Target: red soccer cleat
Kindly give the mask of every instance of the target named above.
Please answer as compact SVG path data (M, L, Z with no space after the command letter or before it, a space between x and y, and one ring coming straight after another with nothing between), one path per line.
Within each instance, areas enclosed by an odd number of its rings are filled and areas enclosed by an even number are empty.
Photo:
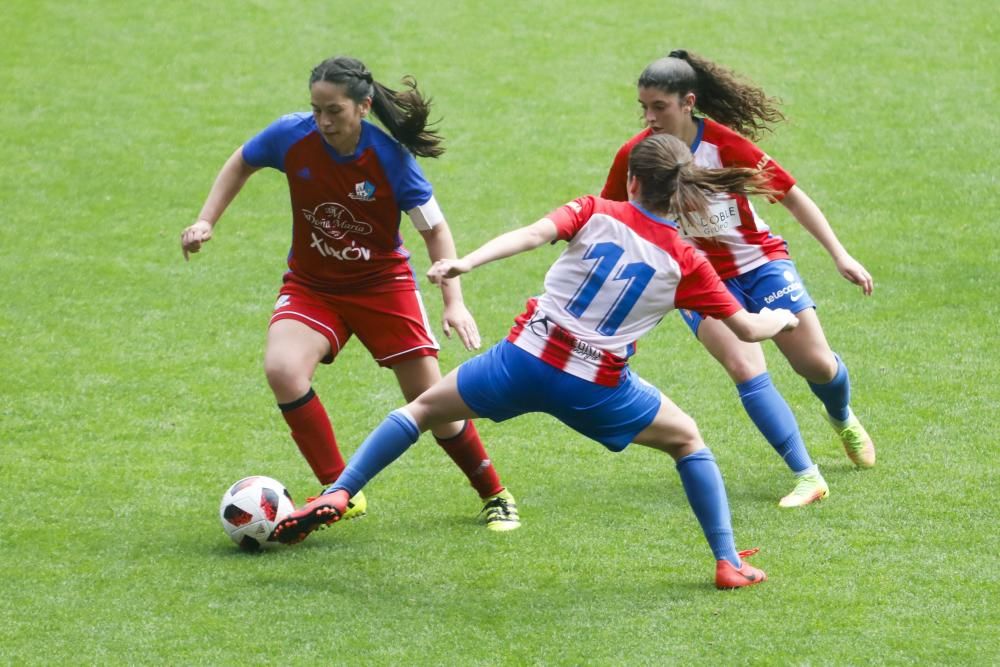
M291 513L275 527L272 539L285 544L295 544L304 540L313 531L331 524L341 519L347 508L347 503L341 501L341 496L346 494L334 492L310 499L303 507Z
M759 551L758 547L744 551L738 553L741 560L741 565L738 569L726 560L717 560L715 583L717 589L733 589L757 584L766 580L767 576L765 572L746 563L742 559L751 556Z

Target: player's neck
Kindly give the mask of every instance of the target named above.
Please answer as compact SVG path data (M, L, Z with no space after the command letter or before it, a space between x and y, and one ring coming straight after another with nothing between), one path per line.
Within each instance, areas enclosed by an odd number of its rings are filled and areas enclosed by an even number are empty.
M681 134L678 138L682 140L688 147L692 146L698 133L699 126L694 117L688 117L687 121L682 125Z
M361 132L360 127L357 133L344 137L335 143L327 142L330 147L340 156L349 156L354 154L360 142Z

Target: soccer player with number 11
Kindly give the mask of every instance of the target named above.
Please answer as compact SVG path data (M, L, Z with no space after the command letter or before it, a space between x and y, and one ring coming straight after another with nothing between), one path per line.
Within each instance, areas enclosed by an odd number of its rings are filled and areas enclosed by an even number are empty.
M675 218L705 212L708 192L768 193L761 172L750 169L705 170L694 166L688 146L670 135L654 135L636 146L629 157L628 202L613 202L587 195L566 204L535 223L497 237L460 260L437 260L427 274L438 285L484 264L562 239L570 243L546 274L543 295L532 299L506 339L465 363L406 406L391 413L362 444L339 479L320 496L277 524L274 538L285 543L299 542L315 529L341 519L350 497L418 440L420 433L440 423L483 416L499 422L528 412L545 412L616 453L633 442L666 452L673 458L689 501L716 559L715 585L721 589L747 586L766 580L765 573L742 560L756 550L737 552L722 476L694 421L656 388L640 379L627 365L637 341L675 307L694 309L720 320L742 340L759 341L795 327L799 321L787 310L767 310L751 315L736 302L709 263L679 237Z

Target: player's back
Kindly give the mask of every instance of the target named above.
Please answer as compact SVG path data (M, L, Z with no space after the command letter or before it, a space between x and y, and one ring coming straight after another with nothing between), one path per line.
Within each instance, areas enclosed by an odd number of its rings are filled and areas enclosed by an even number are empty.
M613 353L627 356L627 346L647 332L673 307L676 288L684 273L681 263L687 263L692 250L678 238L676 223L650 214L633 203L594 199L592 209L581 212L587 215L565 250L549 270L545 279L545 293L538 302L558 324L588 343Z
M634 350L634 343L675 307L689 307L705 294L724 299L728 307L732 299L706 261L678 237L676 222L653 215L632 202L615 202L590 196L572 201L547 216L556 226L559 237L570 243L545 275L545 294L529 302L527 311L519 317L507 340L569 373L597 382L614 384Z

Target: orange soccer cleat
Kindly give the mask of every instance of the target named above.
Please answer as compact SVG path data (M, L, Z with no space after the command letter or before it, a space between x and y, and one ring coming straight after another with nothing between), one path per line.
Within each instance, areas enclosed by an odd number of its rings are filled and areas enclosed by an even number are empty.
M755 548L743 551L738 554L741 560L741 565L738 569L726 560L717 560L715 583L717 589L733 589L757 584L766 580L767 576L764 571L754 567L741 559L751 556L760 550Z
M274 528L273 539L284 544L295 544L304 540L311 532L340 520L348 510L348 503L343 492L334 492L312 498L301 508L291 513Z

